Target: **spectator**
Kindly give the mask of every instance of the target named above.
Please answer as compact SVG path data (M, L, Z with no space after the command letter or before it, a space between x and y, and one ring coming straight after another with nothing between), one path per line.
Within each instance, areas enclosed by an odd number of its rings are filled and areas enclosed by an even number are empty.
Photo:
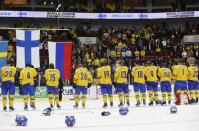
M136 49L134 53L136 60L139 60L139 51Z
M141 59L145 59L145 50L141 50L140 53L140 57Z
M187 53L183 47L182 58L185 59L187 58Z
M127 57L131 57L132 55L131 51L128 49L127 48L126 55Z
M167 42L165 38L162 42L163 47L165 50L167 46Z

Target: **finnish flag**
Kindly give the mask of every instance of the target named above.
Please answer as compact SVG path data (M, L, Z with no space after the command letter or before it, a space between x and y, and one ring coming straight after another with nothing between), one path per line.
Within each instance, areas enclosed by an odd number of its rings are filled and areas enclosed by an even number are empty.
M40 35L40 30L16 30L16 66L20 68L24 68L26 64L32 64L35 68L39 68L40 66L40 57L39 53Z

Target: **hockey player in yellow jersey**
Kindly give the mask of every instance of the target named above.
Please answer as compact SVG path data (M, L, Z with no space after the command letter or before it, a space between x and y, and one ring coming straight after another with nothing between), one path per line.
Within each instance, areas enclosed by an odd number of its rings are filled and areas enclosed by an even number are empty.
M26 68L22 69L20 73L20 80L21 86L24 102L24 110L28 110L28 94L30 97L30 105L32 109L36 109L35 104L35 92L34 83L34 79L37 75L37 72L33 66L29 64L26 64Z
M157 78L158 67L153 64L153 62L150 62L150 65L146 67L145 67L144 71L145 69L145 73L146 81L147 89L149 96L150 103L149 104L150 106L153 105L153 101L155 101L157 106L158 102L158 82L157 84L158 76Z
M190 104L197 103L198 103L198 97L199 97L198 95L199 91L198 76L198 67L192 64L190 64L190 66L188 68L188 87L190 95Z
M55 98L55 102L58 109L62 108L61 107L59 104L59 90L58 86L59 84L60 74L59 70L54 68L54 64L51 63L49 66L49 69L46 70L44 74L44 75L46 82L47 89L49 102L51 108L53 108L53 98Z
M13 104L14 102L15 86L14 84L15 78L16 69L13 65L12 67L8 62L8 65L7 66L3 66L1 69L2 79L2 86L1 90L3 99L3 110L6 111L7 109L7 105L6 107L7 101L7 95L9 99L9 110L12 111L14 110Z
M128 83L128 71L129 71L127 66L124 66L124 61L119 61L114 73L114 79L116 90L116 91L118 94L120 104L118 106L120 107L124 105L123 100L123 96L124 94L127 102L127 105L130 106L129 90Z
M175 79L174 91L176 99L176 100L175 104L178 105L180 105L182 100L181 101L181 97L182 95L184 99L183 99L185 104L188 104L189 99L188 95L187 86L187 80L188 72L187 65L186 67L183 63L182 65L182 61L179 60L178 63L178 65L176 65L173 67L173 71L172 73L174 81Z
M133 85L135 94L136 102L137 100L136 106L140 106L141 102L140 98L140 94L142 96L143 104L146 105L146 88L145 84L144 71L144 66L138 65L140 64L135 64L135 65L132 70L131 74L133 78Z
M162 105L165 105L166 103L166 94L168 97L168 104L171 104L171 90L172 92L171 85L171 78L172 76L171 71L170 69L166 67L166 63L163 63L162 66L158 71L158 75L160 78L160 80L161 84L160 84L162 95Z
M111 68L110 66L105 63L107 62L102 62L101 65L101 67L97 69L97 78L99 79L100 89L101 87L101 92L103 96L103 100L104 104L103 106L104 108L107 107L107 99L109 96L110 104L111 108L113 105L113 94L112 87L111 72Z
M79 100L80 100L79 96L81 92L82 94L82 107L85 108L86 98L87 92L87 88L91 88L90 87L92 83L92 76L91 74L86 67L85 68L83 64L78 65L81 67L77 68L74 74L74 80L75 96L75 103L74 108L78 108Z

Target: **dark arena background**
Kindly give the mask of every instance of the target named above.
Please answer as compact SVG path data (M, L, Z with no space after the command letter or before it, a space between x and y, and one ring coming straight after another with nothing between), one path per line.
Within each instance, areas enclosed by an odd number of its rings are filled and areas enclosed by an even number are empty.
M173 130L188 131L196 131L199 127L199 107L198 103L199 95L198 69L199 61L199 0L0 0L0 131L42 131L47 130L51 131L78 130L86 131L97 130L113 130L166 131Z

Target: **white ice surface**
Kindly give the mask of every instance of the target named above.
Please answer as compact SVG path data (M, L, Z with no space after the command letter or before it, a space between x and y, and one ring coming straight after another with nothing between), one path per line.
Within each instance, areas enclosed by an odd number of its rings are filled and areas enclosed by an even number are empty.
M1 108L0 115L0 131L69 131L67 130L76 131L137 131L199 131L199 105L185 105L177 106L178 110L177 114L170 114L170 106L135 107L135 102L133 99L131 102L131 107L129 108L129 112L127 116L121 116L118 111L119 109L117 106L118 102L114 103L114 107L112 108L102 109L102 100L88 100L86 109L78 108L80 109L73 109L72 107L75 101L65 101L61 103L63 109L59 110L55 109L51 116L42 116L42 110L48 107L48 100L36 101L37 111L23 111L23 104L22 100L17 100L15 103L15 111L11 112L7 111L7 112L2 111L2 102L0 108ZM28 125L25 127L17 127L14 120L17 114L24 115L28 117ZM75 126L70 128L65 125L65 115L74 115L76 119L76 122ZM101 116L101 111L110 111L112 115L108 116Z

